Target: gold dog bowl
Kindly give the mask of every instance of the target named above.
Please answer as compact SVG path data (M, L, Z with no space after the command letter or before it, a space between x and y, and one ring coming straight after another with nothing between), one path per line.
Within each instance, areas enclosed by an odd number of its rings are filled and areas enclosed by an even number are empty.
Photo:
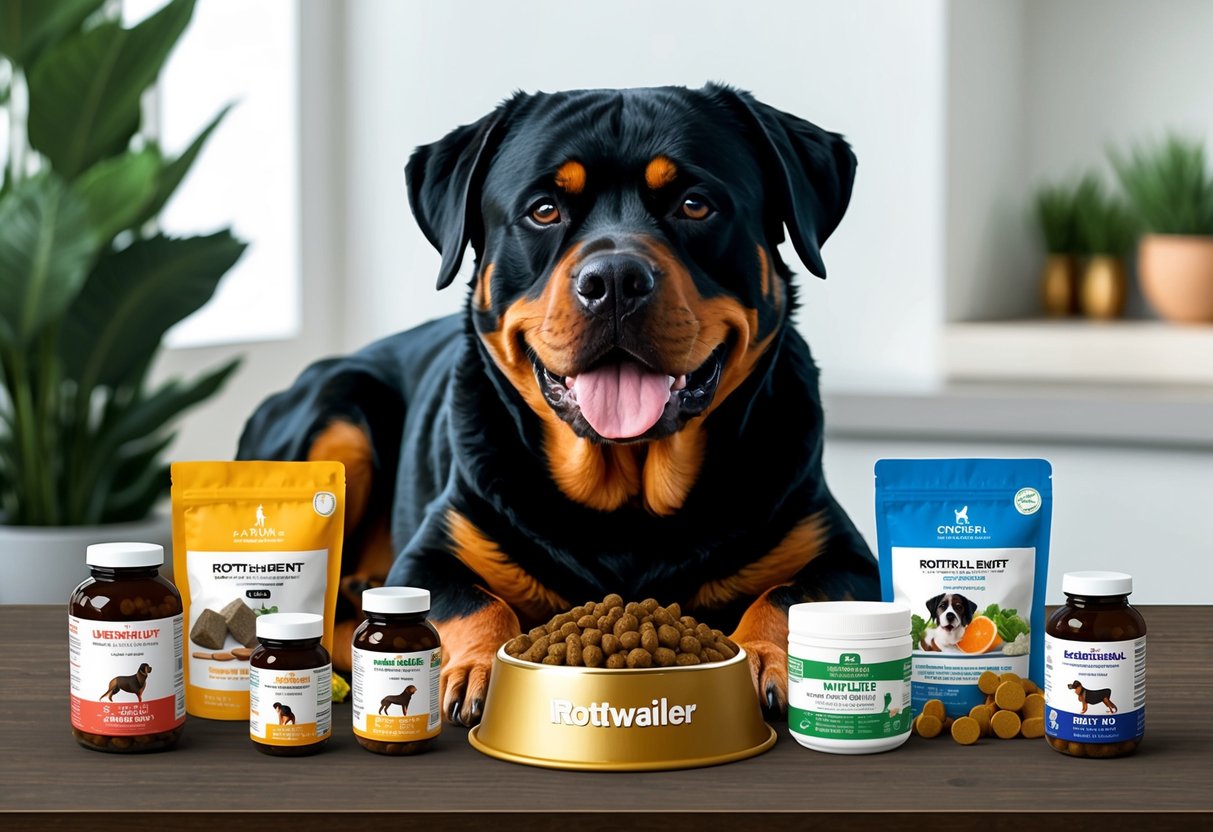
M496 654L481 723L469 731L469 741L478 751L500 760L548 768L605 771L661 770L710 766L743 759L763 753L776 742L776 732L762 719L745 651L722 663L664 668L618 669L550 666L521 661L501 651Z

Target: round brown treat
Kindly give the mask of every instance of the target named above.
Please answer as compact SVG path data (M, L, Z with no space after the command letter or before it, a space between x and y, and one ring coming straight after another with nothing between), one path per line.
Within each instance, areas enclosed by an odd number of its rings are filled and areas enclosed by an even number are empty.
M705 656L704 657L707 662L715 663L723 661L725 657L718 651L712 648L705 648L704 652Z
M978 705L972 708L969 713L969 717L974 719L979 725L983 736L989 736L991 732L990 721L995 710L994 706Z
M130 599L123 599L118 606L122 615L129 615L133 614L136 608L132 600Z
M621 652L617 652L607 657L606 667L610 669L620 669L627 666L627 655Z
M229 651L237 660L246 661L250 659L253 652L253 649L241 646L233 648Z
M680 653L676 655L675 662L677 666L697 665L701 663L698 656L692 653Z
M676 655L673 649L665 647L659 647L653 652L654 664L661 667L666 667L674 665L676 660Z
M605 654L612 655L618 652L620 648L619 639L614 635L610 633L603 633L601 640L601 646Z
M925 738L933 738L939 735L942 730L942 720L933 714L929 714L925 712L918 716L915 722L918 734Z
M642 648L651 653L652 653L661 645L656 630L650 625L647 629L643 629L640 633L640 643Z
M622 635L625 632L634 631L638 631L639 621L637 617L629 613L626 613L614 623L613 632L617 637Z
M976 719L967 716L956 719L952 722L950 730L952 738L961 745L971 745L977 742L982 733L982 728Z
M547 665L564 665L564 660L562 656L548 655L544 656L541 663Z
M1019 734L1021 723L1019 716L1012 710L1000 710L991 717L991 727L994 734L1002 739L1010 739L1015 737Z
M583 644L590 645L601 645L603 633L600 629L594 628L587 628L581 635Z
M683 636L680 640L678 650L683 653L699 655L697 654L702 651L702 647L698 639L693 636Z
M397 636L392 640L392 645L396 650L403 651L407 648L408 642L403 636Z
M646 668L652 666L652 655L647 651L641 648L636 648L628 653L626 659L626 663L629 668Z
M634 630L622 633L619 637L619 642L622 649L626 651L630 651L639 647L641 643L641 636L639 632Z
M1020 682L1024 686L1025 693L1029 695L1041 692L1040 688L1030 679L1024 679Z
M1022 683L1022 679L1016 674L1012 672L1006 672L999 675L999 680L1001 684L1009 681L1013 681L1018 683Z
M547 635L549 630L544 626L537 626L528 631L528 635L533 642Z
M233 660L236 657L230 652L222 651L213 653L211 658L215 661L225 662Z
M660 645L668 648L675 649L679 646L680 638L679 630L670 624L663 624L657 630L658 639Z
M582 648L582 661L584 666L594 668L601 666L605 658L604 654L600 647L596 645L588 644Z
M1028 717L1022 720L1021 731L1022 735L1026 738L1038 738L1044 735L1044 719L1042 715L1041 717Z
M562 625L559 631L562 636L566 637L572 634L580 634L580 628L575 621L569 621Z
M209 660L213 659L213 654L209 652L196 651L191 653L192 658L203 660Z
M580 666L582 663L582 652L583 646L580 637L574 633L568 636L565 644L566 648L566 661L569 666Z
M562 660L562 663L567 653L568 644L564 642L558 642L550 645L548 649L548 655L556 657Z
M170 611L176 611L178 608L178 599L174 596L170 595L166 595L163 602Z
M621 606L623 603L622 597L617 594L613 593L607 595L603 600L603 605L608 609Z
M1045 709L1045 701L1043 696L1038 693L1032 693L1026 697L1022 706L1021 713L1024 718L1030 718L1043 717Z
M586 614L581 616L576 623L579 628L584 629L594 628L597 624L597 618L591 614Z
M988 670L981 673L977 682L978 689L984 694L991 695L995 692L1000 682L998 674Z
M1082 743L1072 742L1065 743L1065 749L1068 754L1078 757L1087 756L1087 748Z
M999 685L995 693L995 703L1001 710L1017 711L1024 706L1026 698L1022 684L1017 681L1006 681Z
M935 699L930 699L925 702L921 711L921 715L928 715L933 716L942 721L946 716L946 710L944 705L941 700Z

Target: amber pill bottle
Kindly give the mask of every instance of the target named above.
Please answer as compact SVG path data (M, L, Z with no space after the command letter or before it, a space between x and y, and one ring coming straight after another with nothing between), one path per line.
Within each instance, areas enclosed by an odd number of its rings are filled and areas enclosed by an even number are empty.
M157 544L122 542L89 545L85 559L92 575L72 591L68 607L70 708L73 737L85 748L114 753L133 753L169 750L176 745L185 723L183 662L184 636L181 598L173 584L158 574L164 559L163 548Z
M331 661L329 653L320 643L323 632L323 619L320 615L304 613L276 613L259 616L256 623L256 634L259 644L250 657L249 679L250 699L250 738L257 749L267 755L291 757L306 756L321 751L331 737Z
M1055 750L1075 757L1109 758L1133 754L1143 738L1145 725L1146 623L1140 613L1129 605L1128 598L1132 591L1132 576L1120 572L1087 571L1065 573L1062 588L1067 600L1047 621L1045 641L1045 725L1047 741Z
M428 749L441 730L438 695L442 654L438 633L426 617L430 607L430 593L424 589L409 587L382 587L363 591L362 604L366 618L355 631L353 638L352 713L354 738L368 751L395 756L419 753Z

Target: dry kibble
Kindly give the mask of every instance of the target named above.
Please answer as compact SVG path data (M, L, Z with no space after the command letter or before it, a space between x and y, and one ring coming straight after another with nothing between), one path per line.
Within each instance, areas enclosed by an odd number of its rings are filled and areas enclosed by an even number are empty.
M591 614L585 614L578 619L577 624L578 627L583 630L589 628L596 627L597 623L597 618Z
M925 701L920 715L927 715L934 716L942 722L946 715L946 710L944 705L941 700L935 699Z
M528 650L533 643L529 636L525 635L521 635L508 642L505 646L506 654L516 657L520 656Z
M610 669L619 669L627 667L627 662L626 653L618 652L609 656L607 660L606 667Z
M568 635L565 643L566 649L566 661L569 666L582 666L582 654L583 646L580 638L576 633Z
M642 648L636 648L628 653L626 661L628 668L646 668L652 666L652 654Z
M621 637L623 633L633 631L638 631L639 621L636 616L630 613L626 613L614 623L613 633L618 637Z
M603 600L603 604L608 610L623 605L623 600L620 595L613 593L606 596Z
M647 629L642 629L639 635L641 647L651 654L657 650L660 644L656 630L650 624Z
M1018 680L1001 682L995 693L995 703L999 709L1007 711L1017 711L1023 707L1026 698L1022 684Z
M990 695L994 694L1000 682L998 674L987 670L979 676L977 684L979 690L984 694Z
M700 660L697 655L690 653L679 653L676 657L675 664L679 666L695 665L700 664Z
M676 660L676 655L673 649L665 647L659 647L653 652L654 664L660 667L666 667L674 665Z
M630 651L641 646L641 636L639 632L633 630L622 633L619 637L619 642L623 650Z
M535 641L549 634L546 626L537 626L530 630L527 635L534 641Z
M698 655L702 648L698 639L693 636L684 636L680 639L679 648L680 652L685 653Z
M672 650L678 647L680 640L680 632L677 628L670 624L662 624L657 630L657 634L660 645Z
M1013 710L1000 710L991 717L991 727L994 734L1003 739L1010 739L1016 737L1019 733L1021 725L1020 717Z
M971 745L977 742L982 733L981 727L977 720L971 717L961 717L953 721L950 729L953 740L962 745Z
M603 638L603 633L600 629L594 628L589 628L584 630L581 636L583 644L600 646Z
M942 730L942 720L933 714L928 714L925 711L915 719L915 726L919 735L925 738L932 738L938 736Z
M619 639L614 635L610 633L603 633L601 640L601 646L605 654L612 655L618 652L620 648Z
M582 659L583 663L586 667L595 668L600 666L604 663L605 657L601 648L597 645L589 644L582 648Z

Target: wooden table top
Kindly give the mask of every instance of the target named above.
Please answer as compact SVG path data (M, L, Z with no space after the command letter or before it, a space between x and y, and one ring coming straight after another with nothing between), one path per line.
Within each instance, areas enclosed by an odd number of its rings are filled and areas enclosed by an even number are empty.
M258 828L341 829L353 819L403 823L409 814L423 814L426 830L492 823L496 831L607 827L729 829L760 819L764 829L808 829L840 824L848 830L921 828L935 812L963 812L958 828L1100 830L1148 824L1150 831L1200 828L1213 819L1213 721L1206 715L1213 696L1211 607L1142 607L1150 631L1147 733L1136 756L1112 760L1072 759L1053 751L1041 740L984 740L971 747L914 737L894 753L852 757L817 753L796 745L783 728L774 749L756 758L715 768L653 773L585 773L552 771L504 763L482 756L468 745L465 730L446 727L432 752L412 758L385 758L360 749L348 730L336 730L327 752L309 758L273 759L250 748L246 723L189 719L179 748L169 753L124 756L91 752L77 746L69 730L65 608L0 605L0 829L134 829L130 824L170 823L176 829L212 829L216 824L251 820ZM335 706L334 726L349 726L349 704Z

